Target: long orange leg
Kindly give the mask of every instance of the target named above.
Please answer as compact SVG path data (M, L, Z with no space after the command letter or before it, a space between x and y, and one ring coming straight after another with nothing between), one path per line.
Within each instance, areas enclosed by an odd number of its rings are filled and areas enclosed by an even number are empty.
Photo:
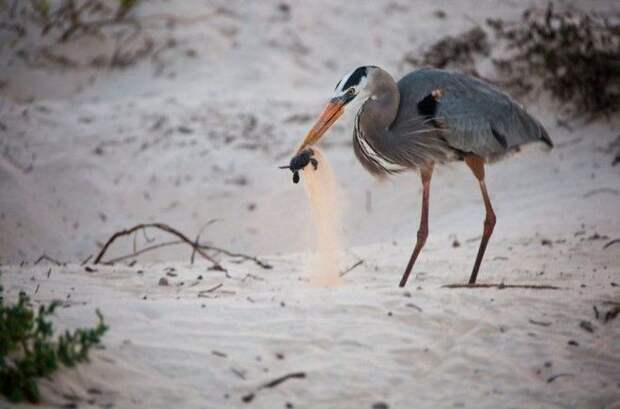
M415 247L399 285L399 287L404 287L406 284L414 264L418 256L426 241L428 234L428 215L429 199L430 183L433 169L431 166L429 169L421 170L421 175L423 190L421 217L419 229L417 233L417 239Z
M477 276L489 239L492 234L496 221L496 217L489 198L484 180L485 175L484 166L484 161L481 157L474 155L465 156L465 161L479 181L485 207L486 214L484 224L483 234L474 266L469 280L469 284L475 284Z

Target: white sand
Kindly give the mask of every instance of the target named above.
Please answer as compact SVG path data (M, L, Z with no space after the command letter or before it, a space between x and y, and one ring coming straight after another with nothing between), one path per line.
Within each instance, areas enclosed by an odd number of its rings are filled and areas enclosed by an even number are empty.
M620 167L612 167L607 147L618 135L618 122L571 122L572 130L556 125L556 105L543 98L525 103L547 128L557 146L550 155L532 151L488 168L486 182L499 219L479 276L480 282L555 285L561 290L493 289L445 289L441 285L467 282L482 231L483 207L475 180L461 163L437 169L431 186L430 237L405 290L396 288L416 237L421 185L413 173L382 183L372 180L355 160L350 144L350 118L338 123L322 143L348 204L343 213L348 266L360 258L365 262L347 274L335 289L312 286L308 272L315 244L312 212L302 186L290 183L290 172L279 171L344 72L362 63L378 64L398 77L408 70L401 57L447 34L455 34L488 17L517 17L526 2L494 1L480 2L356 2L355 6L328 1L292 2L288 18L274 2L229 4L225 1L153 1L139 9L142 16L164 13L188 17L171 29L156 29L151 33L158 42L174 36L178 46L162 52L163 72L148 60L122 71L32 69L8 59L8 49L0 47L0 80L7 81L0 103L0 189L0 279L12 300L23 289L37 302L70 298L56 319L60 328L94 324L96 307L102 310L111 327L103 350L94 353L91 364L63 371L43 383L44 407L59 407L74 399L79 407L152 408L284 407L288 401L296 408L369 408L380 400L393 408L620 408L620 317L605 324L594 317L594 305L603 315L620 296L620 244L602 247L620 234ZM275 267L271 270L222 258L230 274L208 270L203 260L189 266L190 250L181 246L147 254L131 267L123 263L88 273L79 264L116 230L142 222L163 221L194 237L206 220L220 219L205 229L203 240L234 250L262 256ZM300 371L307 375L258 392L249 405L241 398L276 377ZM591 0L584 7L618 13L617 3ZM69 263L66 267L34 262L42 253ZM131 238L113 247L110 258L132 250ZM169 286L157 286L169 267L175 270ZM93 38L80 45L85 54L101 45ZM449 14L445 21L432 16L438 6ZM593 323L593 334L579 327L582 319ZM149 237L168 239L151 231Z

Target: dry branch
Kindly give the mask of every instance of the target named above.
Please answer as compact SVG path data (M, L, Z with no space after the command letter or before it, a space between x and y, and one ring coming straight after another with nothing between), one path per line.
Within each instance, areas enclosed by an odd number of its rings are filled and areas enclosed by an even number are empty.
M83 260L80 264L80 266L83 266L87 264L93 256L92 253L91 255L87 255L89 256Z
M242 399L243 402L247 403L251 402L254 398L256 393L261 390L267 388L273 388L286 381L290 379L306 379L306 372L296 372L294 373L286 374L260 386L254 393L249 393L243 396Z
M551 326L550 325L553 323L549 322L537 321L532 319L528 319L529 323L534 324L532 325L537 325L545 327Z
M475 289L482 288L490 288L505 289L509 288L524 289L542 289L557 290L561 288L559 287L548 285L515 285L499 283L499 284L490 284L453 284L443 285L442 288L456 289L459 288L471 288Z
M94 263L111 264L133 258L150 251L165 247L181 244L189 244L192 248L192 255L190 261L193 264L195 254L207 254L209 260L214 264L213 268L221 271L225 271L220 264L204 251L211 251L247 261L251 261L263 269L271 269L272 265L254 256L249 255L206 244L202 244L198 241L204 228L216 221L214 218L205 224L197 236L195 241L190 241L186 236L185 239L175 240L154 244L138 250L134 244L134 250L131 254L127 254L105 261L101 261L103 254L112 241L121 236L134 234L134 238L138 230L142 230L148 243L154 241L154 238L148 238L144 230L149 227L155 227L155 225L162 225L176 232L177 234L164 230L181 238L178 231L160 223L147 224L143 224L135 226L130 229L115 233L102 249Z
M210 288L205 290L199 291L198 296L199 297L205 296L204 295L215 291L223 286L223 283L220 283Z
M221 271L226 271L214 258L209 255L185 235L177 230L163 223L150 223L146 224L139 224L131 228L114 233L105 244L95 259L94 264L98 264L99 263L109 247L114 241L120 237L129 235L141 229L153 228L161 230L177 237L190 246L201 256L212 263L212 268Z
M103 264L112 264L129 259L134 258L146 252L169 246L181 244L186 243L180 239L171 241L160 243L150 246L144 248L134 252L135 253L128 254L114 258L102 263Z
M547 379L547 383L551 383L557 379L561 377L573 377L576 375L569 373L561 373L552 376Z
M57 260L52 258L45 254L42 254L34 263L34 265L36 265L42 261L48 261L55 264L59 266L66 264L67 263L63 263Z
M212 250L216 252L224 254L231 257L240 258L244 260L252 261L259 266L264 269L272 269L273 266L261 260L254 256L247 255L242 253L234 252L218 247L210 245L202 244L197 247L207 250Z
M199 244L200 237L206 228L207 227L217 221L219 220L217 219L211 219L204 224L199 231L196 237L195 242L196 246L200 245ZM190 260L190 264L192 264L193 266L196 250L195 252L195 248L194 248L191 255Z
M619 194L620 196L620 191L617 189L605 187L603 188L599 188L591 190L587 192L583 195L583 198L588 198L598 194L606 193L618 196Z
M614 239L606 243L603 247L603 249L606 249L613 245L617 243L620 243L620 238L616 239Z
M352 265L341 272L339 274L340 277L342 277L357 267L363 264L364 262L364 260L358 260L357 262Z

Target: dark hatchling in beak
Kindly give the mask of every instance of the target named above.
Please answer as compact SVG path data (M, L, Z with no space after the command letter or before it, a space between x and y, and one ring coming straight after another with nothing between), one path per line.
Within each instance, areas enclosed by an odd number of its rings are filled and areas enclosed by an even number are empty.
M284 166L280 166L281 169L290 169L293 173L293 183L298 183L300 178L299 175L299 170L303 170L308 164L312 164L315 171L318 167L318 161L314 157L314 150L308 148L301 151L291 159L290 164Z
M299 183L299 175L298 171L301 170L311 163L316 171L319 162L314 158L314 151L309 146L315 144L344 112L344 105L349 101L351 96L347 95L346 97L332 98L318 118L316 122L306 135L297 153L291 160L289 165L279 167L282 169L290 169L293 173L293 183Z

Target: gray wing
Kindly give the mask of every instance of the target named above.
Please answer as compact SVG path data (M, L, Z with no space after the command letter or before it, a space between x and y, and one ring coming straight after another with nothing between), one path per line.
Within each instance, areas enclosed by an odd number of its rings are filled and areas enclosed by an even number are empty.
M489 159L498 158L524 144L539 141L552 148L553 144L543 126L510 97L489 84L463 74L436 69L421 69L405 76L397 83L401 94L401 103L395 123L405 124L413 119L419 122L420 113L418 104L435 90L439 89L442 93L427 120L444 131L439 134L450 147L462 152L473 153Z

